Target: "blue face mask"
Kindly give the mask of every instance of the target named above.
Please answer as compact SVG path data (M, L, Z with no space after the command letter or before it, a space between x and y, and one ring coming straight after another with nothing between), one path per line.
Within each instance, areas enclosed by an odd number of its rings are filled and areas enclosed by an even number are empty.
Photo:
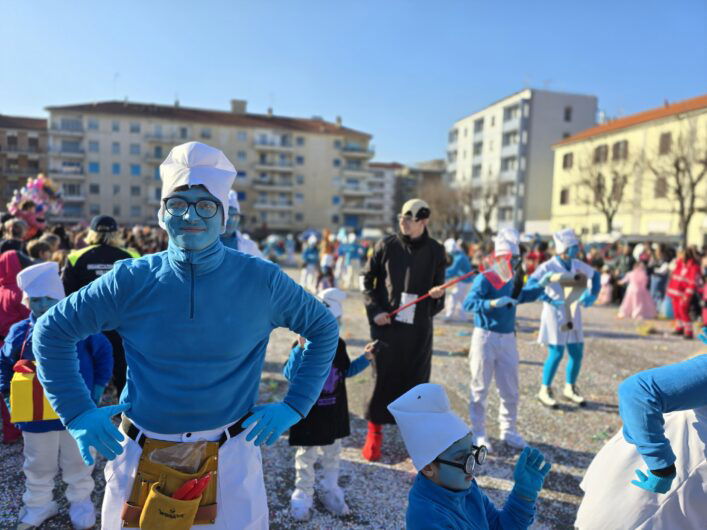
M231 235L235 233L238 229L240 224L240 217L239 211L232 207L229 207L228 212L225 235Z
M575 259L579 253L579 246L577 245L573 245L566 250L566 254L572 259Z
M437 462L438 469L436 482L441 486L453 491L460 491L468 489L471 485L473 476L468 474L462 469L458 467ZM467 456L473 452L473 441L472 434L470 433L464 437L457 441L439 455L439 459L460 464L463 464Z
M219 201L218 213L207 220L198 215L193 204L189 206L187 212L180 216L174 216L165 209L163 218L170 240L179 247L185 250L197 251L206 248L219 238L222 224L222 207ZM193 187L187 190L173 192L169 197L179 197L191 203L205 199L218 200L206 190L198 187Z
M29 306L32 313L35 318L39 318L41 316L49 309L59 301L49 297L31 297L29 300Z

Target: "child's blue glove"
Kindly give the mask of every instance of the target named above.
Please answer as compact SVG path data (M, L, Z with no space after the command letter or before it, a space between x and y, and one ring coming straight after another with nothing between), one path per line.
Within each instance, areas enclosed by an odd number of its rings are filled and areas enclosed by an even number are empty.
M282 433L302 419L299 413L284 402L275 403L255 406L252 410L252 415L243 422L243 428L246 429L251 425L256 424L246 437L246 441L251 441L255 438L254 444L257 446L264 444L269 445L273 445Z
M703 343L707 344L707 326L706 326L702 328L701 332L698 336L698 337Z
M655 493L659 493L663 494L668 492L671 488L672 482L676 475L675 473L667 477L660 477L652 473L648 469L648 476L639 470L635 470L639 480L635 480L631 481L632 484L642 489Z
M91 396L94 402L98 405L103 395L105 389L105 385L100 385L96 384L95 386L94 384L93 390Z
M129 402L118 405L90 409L72 420L66 427L69 432L77 442L81 456L86 465L91 465L95 462L89 450L92 445L96 450L109 460L113 459L124 451L119 442L124 441L124 436L111 421L111 417L131 409Z
M581 303L583 307L587 308L592 306L596 301L597 297L593 294L587 288L579 298L579 303Z
M548 461L544 463L544 455L536 448L527 447L523 449L514 470L514 477L515 483L513 490L519 497L531 502L535 502L543 485L546 476L549 472L551 465Z

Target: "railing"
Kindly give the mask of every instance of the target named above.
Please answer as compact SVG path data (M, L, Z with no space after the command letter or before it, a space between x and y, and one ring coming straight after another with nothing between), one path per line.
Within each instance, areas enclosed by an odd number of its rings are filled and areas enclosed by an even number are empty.
M0 152L14 153L25 154L40 154L39 148L29 146L25 148L21 148L17 146L7 146L4 148L0 145Z
M255 139L253 143L255 147L268 147L289 148L293 148L294 146L291 142L284 142L273 140L269 140Z
M8 175L22 175L33 176L42 171L38 168L36 169L28 168L24 167L24 168L20 167L20 168L9 167L4 170L0 169L0 173Z
M81 155L85 154L85 150L81 148L77 149L66 149L59 147L54 147L49 150L49 153L53 154L66 155Z
M292 187L294 183L291 180L287 181L269 181L257 180L252 183L257 186L257 185L275 187Z
M52 132L63 134L83 134L85 131L83 127L72 128L68 128L55 125L53 125L48 129Z
M346 154L362 154L368 156L375 156L375 151L373 147L364 147L357 145L353 144L350 144L342 146L341 151Z

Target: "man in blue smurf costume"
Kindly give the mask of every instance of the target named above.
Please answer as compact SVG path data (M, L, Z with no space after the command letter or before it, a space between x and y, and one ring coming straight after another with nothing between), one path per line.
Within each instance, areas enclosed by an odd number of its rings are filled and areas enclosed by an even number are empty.
M268 528L268 511L258 445L274 443L279 436L308 413L325 382L338 342L338 326L328 310L272 263L225 248L219 237L225 231L228 194L237 172L222 152L204 144L193 142L174 147L159 169L163 184L159 223L169 234L168 250L133 260L119 261L110 272L55 305L35 326L33 350L39 363L39 376L52 405L77 442L84 460L91 464L90 446L109 459L105 472L107 481L102 513L103 529L119 528L132 507L126 506L145 441L188 442L199 440L218 443L218 510L211 528ZM118 406L97 408L80 383L75 342L104 329L116 329L123 338L128 368L127 383ZM286 327L308 339L298 372L291 381L283 401L255 407L268 337L275 327ZM123 412L121 432L112 425L111 416Z

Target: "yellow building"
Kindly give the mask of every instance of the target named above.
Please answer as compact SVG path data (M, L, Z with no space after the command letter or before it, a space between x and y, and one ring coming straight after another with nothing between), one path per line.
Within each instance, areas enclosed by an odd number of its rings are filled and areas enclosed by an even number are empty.
M694 211L685 233L688 244L707 245L707 94L611 121L588 129L554 144L554 161L551 226L553 232L570 226L583 234L601 234L614 231L632 239L681 241L682 237L681 208ZM613 212L612 226L608 227L608 219Z

